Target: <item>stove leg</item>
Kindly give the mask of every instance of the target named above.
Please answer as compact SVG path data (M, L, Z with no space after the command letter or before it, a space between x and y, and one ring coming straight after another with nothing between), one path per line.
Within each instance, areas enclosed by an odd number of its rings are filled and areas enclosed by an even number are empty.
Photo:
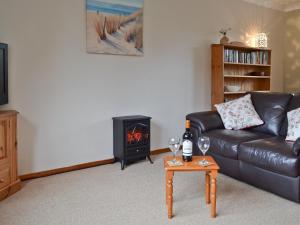
M150 157L150 155L147 155L147 157L151 164L153 164L153 162Z
M125 160L121 160L121 170L124 170L125 164Z

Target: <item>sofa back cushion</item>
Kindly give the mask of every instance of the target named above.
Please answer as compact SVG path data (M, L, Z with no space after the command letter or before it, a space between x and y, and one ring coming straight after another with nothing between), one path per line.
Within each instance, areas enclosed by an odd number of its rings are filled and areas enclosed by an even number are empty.
M300 138L300 108L295 109L287 113L288 123L288 128L287 135L285 140L294 142L295 141L299 138Z
M287 112L289 112L296 109L300 107L300 93L296 94L291 98L291 99L287 107ZM288 123L287 114L285 114L285 118L280 131L280 135L285 137L287 134Z
M251 96L253 104L257 112L262 120L265 121L263 125L251 129L255 130L255 131L267 133L273 135L279 135L282 124L285 118L288 104L292 96L291 94L283 93L267 93L255 92L251 92Z
M215 106L217 110L220 115L225 128L228 129L238 130L256 126L260 125L264 123L259 117L259 116L255 110L251 100L251 96L252 95L248 94L247 95L231 101L219 104L216 104Z

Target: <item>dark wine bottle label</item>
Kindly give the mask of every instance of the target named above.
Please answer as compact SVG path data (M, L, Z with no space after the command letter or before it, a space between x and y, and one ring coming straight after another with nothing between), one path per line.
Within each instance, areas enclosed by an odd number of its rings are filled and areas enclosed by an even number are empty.
M184 140L183 143L183 156L192 156L192 151L193 145L192 141L188 140Z

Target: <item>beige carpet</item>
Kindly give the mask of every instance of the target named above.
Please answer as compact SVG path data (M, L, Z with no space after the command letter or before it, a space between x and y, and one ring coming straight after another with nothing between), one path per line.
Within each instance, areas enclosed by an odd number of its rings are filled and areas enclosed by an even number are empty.
M205 204L204 191L204 175L200 173L187 173L175 174L174 183L174 211L175 217L171 220L167 219L167 210L165 204L165 180L162 159L163 155L153 157L155 163L151 165L147 160L129 166L122 172L119 163L38 179L25 182L22 190L4 201L0 202L0 225L132 225L158 225L162 224L195 225L207 225L211 224L220 225L255 225L267 225L276 224L281 225L300 224L300 205L255 188L223 175L218 176L218 203L217 208L218 216L215 220L210 218L210 208Z

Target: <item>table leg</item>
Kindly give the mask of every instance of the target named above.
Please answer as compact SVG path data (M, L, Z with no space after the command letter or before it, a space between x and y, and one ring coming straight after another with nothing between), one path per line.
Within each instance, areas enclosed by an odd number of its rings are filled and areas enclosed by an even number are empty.
M166 193L166 205L168 205L168 172L166 172L166 189L165 187L166 191L165 189Z
M168 202L168 218L170 219L172 218L173 202L173 178L174 172L172 171L167 171L167 186Z
M210 204L210 175L208 171L207 171L205 175L205 179L206 191L205 189L206 197L206 204Z
M216 197L217 187L217 182L216 184L217 176L217 171L212 171L210 175L211 181L211 217L214 218L216 217L216 201L217 195Z

